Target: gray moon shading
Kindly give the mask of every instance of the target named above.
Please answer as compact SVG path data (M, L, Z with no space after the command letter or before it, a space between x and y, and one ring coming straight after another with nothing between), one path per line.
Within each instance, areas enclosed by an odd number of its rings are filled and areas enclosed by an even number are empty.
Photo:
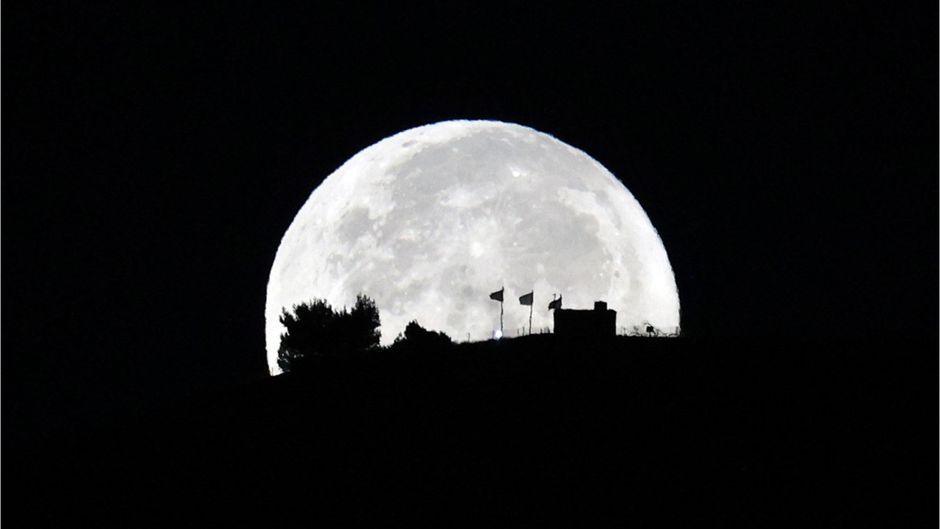
M443 331L457 341L489 339L499 327L499 303L489 299L489 293L505 287L505 330L509 337L528 324L529 308L518 303L518 297L534 290L533 332L553 325L547 306L554 293L561 294L565 308L592 308L594 300L605 300L617 313L617 328L649 324L668 331L679 329L680 305L674 275L662 241L638 202L618 179L588 155L548 135L520 125L491 121L447 121L406 130L362 150L330 175L312 193L283 236L270 273L265 313L268 363L272 373L278 373L277 352L283 327L277 318L283 309L314 298L323 298L335 307L352 306L358 292L373 298L380 312L382 344L390 344L412 319L428 329Z

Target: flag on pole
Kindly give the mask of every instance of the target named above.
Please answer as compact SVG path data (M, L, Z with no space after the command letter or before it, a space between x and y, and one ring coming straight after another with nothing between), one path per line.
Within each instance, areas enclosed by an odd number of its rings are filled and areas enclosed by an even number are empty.
M530 306L529 327L528 334L531 334L531 326L533 305L533 301L534 291L524 295L519 298L520 304Z
M490 300L500 301L500 324L499 335L495 337L498 338L502 337L503 325L503 313L504 287L497 291L490 294Z
M524 295L519 298L519 301L521 305L526 305L530 306L533 305L533 296L534 292L530 292L530 293Z
M549 303L548 308L550 310L557 309L561 309L562 305L562 297L560 296L555 300Z

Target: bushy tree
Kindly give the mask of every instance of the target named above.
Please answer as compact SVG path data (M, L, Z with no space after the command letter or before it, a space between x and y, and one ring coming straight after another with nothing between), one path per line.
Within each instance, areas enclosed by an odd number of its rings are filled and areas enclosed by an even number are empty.
M282 335L278 355L278 365L285 372L295 372L304 370L313 359L372 349L378 346L380 338L380 322L379 313L374 301L363 295L358 295L354 306L350 312L345 309L336 312L325 300L319 299L293 306L293 311L283 310L280 319L286 330Z

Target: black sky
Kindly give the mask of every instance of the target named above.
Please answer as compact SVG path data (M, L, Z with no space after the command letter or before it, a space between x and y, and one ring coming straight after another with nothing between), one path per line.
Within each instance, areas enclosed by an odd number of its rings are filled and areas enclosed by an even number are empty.
M811 336L816 338L914 335L936 342L938 328L937 7L781 5L587 8L538 6L508 1L497 6L442 7L438 5L350 7L344 2L256 3L235 7L90 6L65 2L3 4L3 364L5 403L25 432L43 420L69 421L165 398L181 398L198 387L251 378L264 370L263 308L267 275L280 237L317 183L359 150L397 131L449 118L489 118L529 125L584 150L621 178L647 212L663 239L677 277L685 331L696 336Z

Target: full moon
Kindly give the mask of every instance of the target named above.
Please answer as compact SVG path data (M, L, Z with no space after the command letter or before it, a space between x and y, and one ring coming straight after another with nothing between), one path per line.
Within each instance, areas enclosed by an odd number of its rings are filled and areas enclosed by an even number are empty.
M456 341L490 339L499 328L499 303L490 299L489 294L505 287L504 335L513 336L528 325L529 307L520 305L518 297L534 291L532 332L552 327L552 314L546 307L555 294L562 295L564 308L592 308L595 300L605 300L617 313L617 330L650 324L667 333L679 329L680 307L674 275L661 239L637 200L612 173L585 153L549 135L521 125L492 121L447 121L402 131L360 151L325 179L312 193L282 237L269 277L265 312L267 360L272 374L278 374L277 353L283 328L278 319L282 309L316 298L326 299L334 308L351 307L360 293L374 299L381 315L381 344L390 344L412 319L428 329L442 331Z

